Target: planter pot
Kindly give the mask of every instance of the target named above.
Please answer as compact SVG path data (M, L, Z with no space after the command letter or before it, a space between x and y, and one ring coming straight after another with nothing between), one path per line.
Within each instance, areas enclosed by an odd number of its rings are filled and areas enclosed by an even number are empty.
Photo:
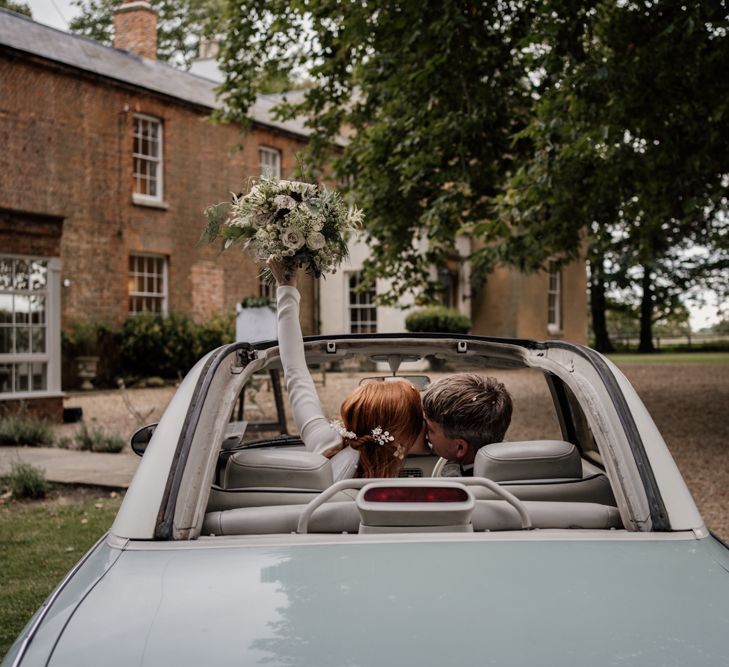
M80 356L75 358L75 361L77 365L77 375L82 380L81 389L86 390L90 390L94 388L91 381L96 377L99 358L98 356Z

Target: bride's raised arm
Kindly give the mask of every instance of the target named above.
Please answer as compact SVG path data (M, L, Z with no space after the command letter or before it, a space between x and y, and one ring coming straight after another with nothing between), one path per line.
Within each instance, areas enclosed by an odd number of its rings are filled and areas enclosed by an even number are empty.
M294 420L307 450L322 453L341 444L341 436L333 430L325 416L311 375L307 367L299 318L300 294L296 286L296 275L285 271L282 265L273 259L266 262L277 281L277 315L279 348L286 386ZM342 460L333 461L335 469L335 479L351 475L352 471L339 470ZM346 448L354 455L353 449Z

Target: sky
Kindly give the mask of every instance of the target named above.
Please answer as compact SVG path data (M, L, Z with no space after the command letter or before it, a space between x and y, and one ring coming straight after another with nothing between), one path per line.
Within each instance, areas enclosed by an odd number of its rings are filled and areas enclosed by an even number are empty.
M68 30L68 24L79 10L71 4L72 0L24 0L31 8L34 20L59 29ZM690 319L692 330L697 331L714 323L718 320L716 316L716 304L713 297L707 294L707 298L712 304L700 307L687 303L690 313Z
M78 8L71 6L71 0L22 0L30 6L35 21L63 30L68 30L68 24L74 16L78 13Z

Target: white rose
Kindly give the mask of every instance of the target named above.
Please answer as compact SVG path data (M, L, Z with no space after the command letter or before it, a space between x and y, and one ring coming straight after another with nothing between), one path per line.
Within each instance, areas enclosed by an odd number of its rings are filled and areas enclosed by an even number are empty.
M297 204L296 200L289 196L281 194L276 196L273 201L273 202L277 209L285 209L292 210L296 208Z
M250 221L250 225L255 229L259 229L263 227L267 224L268 220L268 216L264 213L257 213L251 217Z
M325 247L326 241L325 237L319 231L314 231L309 234L306 238L306 245L313 250L319 250Z
M304 234L298 230L290 228L282 228L280 234L281 241L289 250L297 250L303 246L305 242Z

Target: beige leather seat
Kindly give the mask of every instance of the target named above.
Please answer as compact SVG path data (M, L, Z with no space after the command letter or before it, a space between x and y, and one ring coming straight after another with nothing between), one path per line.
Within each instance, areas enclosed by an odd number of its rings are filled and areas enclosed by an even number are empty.
M333 483L330 460L320 454L298 449L274 448L242 450L233 454L228 460L223 474L222 487L213 486L208 503L208 511L219 511L237 508L305 504ZM344 492L336 496L334 500L351 500L356 496L356 492Z
M224 511L209 511L205 516L202 531L203 536L285 534L296 531L299 518L303 510L302 504L272 507L246 507ZM603 530L622 526L617 508L589 503L571 503L526 501L525 506L530 517L534 528L549 529L565 528ZM328 502L315 510L309 523L309 533L358 533L361 518L355 502ZM521 522L518 513L512 506L501 500L477 500L472 517L473 531L496 530L521 530ZM421 532L428 529L420 527L403 528L403 532ZM475 487L468 487L473 491Z
M608 478L599 469L581 460L580 453L572 443L554 440L539 440L492 443L478 450L474 463L474 476L486 477L502 485L521 499L557 502L581 502L615 506L616 502ZM490 498L495 497L485 490L477 489L479 498Z

